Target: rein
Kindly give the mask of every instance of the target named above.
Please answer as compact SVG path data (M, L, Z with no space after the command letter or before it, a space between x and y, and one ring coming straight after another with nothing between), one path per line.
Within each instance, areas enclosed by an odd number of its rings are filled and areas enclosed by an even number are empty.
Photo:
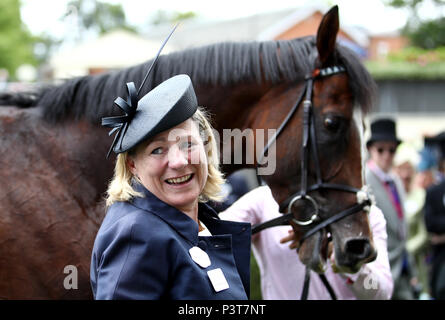
M253 226L252 230L252 234L254 234L268 228L278 226L289 225L291 221L300 226L307 226L314 225L307 231L306 231L300 240L300 247L304 240L333 223L348 216L369 208L371 201L366 186L360 189L348 185L329 183L323 181L317 148L317 142L312 104L312 94L314 81L320 78L330 76L336 74L345 72L344 66L334 66L322 69L315 69L313 73L305 77L305 85L296 102L283 121L272 138L268 142L263 152L260 162L270 147L276 140L298 109L298 107L303 101L303 137L301 153L301 190L288 197L279 207L280 212L287 212L279 217ZM357 200L356 204L322 221L319 216L319 205L315 199L307 194L317 190L333 190L357 194ZM306 201L313 207L314 211L312 215L308 220L302 221L297 219L292 212L293 205L299 201ZM311 150L314 163L316 176L316 183L312 185L308 186L308 170L309 154ZM301 300L307 300L309 291L310 277L310 269L306 266L304 283ZM318 274L333 300L337 299L335 293L326 278L324 274Z

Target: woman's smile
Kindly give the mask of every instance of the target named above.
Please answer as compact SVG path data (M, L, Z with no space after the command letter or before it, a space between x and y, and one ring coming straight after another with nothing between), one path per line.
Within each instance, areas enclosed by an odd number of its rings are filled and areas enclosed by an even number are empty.
M183 187L188 185L190 183L194 176L194 174L192 173L181 176L172 178L170 178L166 179L165 182L170 185L174 187Z

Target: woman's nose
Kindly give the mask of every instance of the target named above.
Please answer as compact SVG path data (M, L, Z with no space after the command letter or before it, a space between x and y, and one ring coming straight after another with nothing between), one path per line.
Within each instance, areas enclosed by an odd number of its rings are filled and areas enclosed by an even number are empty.
M169 151L168 156L168 161L169 167L176 169L178 169L182 168L188 164L187 153L182 150L178 147L177 146L173 146Z

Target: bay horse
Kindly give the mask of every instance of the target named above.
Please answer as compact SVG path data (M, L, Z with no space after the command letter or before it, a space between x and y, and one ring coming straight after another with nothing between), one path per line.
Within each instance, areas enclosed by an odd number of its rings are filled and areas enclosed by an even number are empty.
M104 74L71 79L60 85L45 88L33 93L3 94L0 98L0 164L0 299L86 299L92 297L89 280L90 257L94 239L104 215L103 195L112 176L114 158L110 160L104 159L111 141L106 129L99 126L101 117L117 114L112 103L117 96L125 97L125 83L132 81L139 85L151 61L137 66ZM362 148L360 114L364 115L372 107L375 83L358 58L348 49L336 43L339 26L338 9L335 5L324 17L315 36L286 40L238 43L228 42L190 49L161 56L141 91L141 96L165 79L177 74L188 74L192 79L200 105L205 106L213 116L213 124L220 134L224 129L264 129L277 128L298 100L295 116L289 117L286 127L275 140L276 171L262 177L272 190L278 204L302 189L301 175L306 175L308 185L315 182L317 167L324 179L333 184L346 185L359 189L363 186ZM327 234L331 233L338 271L353 272L376 256L366 210L361 210L315 232L302 243L299 253L302 262L315 271L322 272L326 259ZM320 218L324 219L355 204L357 200L355 194L327 188L310 191L311 196L317 203ZM305 112L298 97L307 91L307 81L310 77L313 81L310 98L312 102L311 131L316 132L315 147L318 151L318 165L300 152L306 133L303 129ZM258 157L253 164L223 164L226 175L245 167L257 167ZM314 71L339 65L343 71L315 78ZM288 208L297 219L307 214L303 202ZM67 277L72 275L70 270L77 270L76 286L67 286ZM299 165L304 162L307 166L305 173ZM298 233L306 227L295 226Z

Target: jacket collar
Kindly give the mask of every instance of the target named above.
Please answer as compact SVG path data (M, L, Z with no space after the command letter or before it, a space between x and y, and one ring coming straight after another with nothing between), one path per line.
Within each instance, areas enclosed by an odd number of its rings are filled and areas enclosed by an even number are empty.
M136 197L130 202L135 206L143 210L148 211L157 216L168 224L178 232L183 237L196 246L198 243L198 234L199 228L197 223L183 212L164 202L158 198L137 181L133 180L132 185L133 189L143 194L144 198ZM200 216L204 213L218 219L217 214L207 204L200 203L198 209L198 215Z

